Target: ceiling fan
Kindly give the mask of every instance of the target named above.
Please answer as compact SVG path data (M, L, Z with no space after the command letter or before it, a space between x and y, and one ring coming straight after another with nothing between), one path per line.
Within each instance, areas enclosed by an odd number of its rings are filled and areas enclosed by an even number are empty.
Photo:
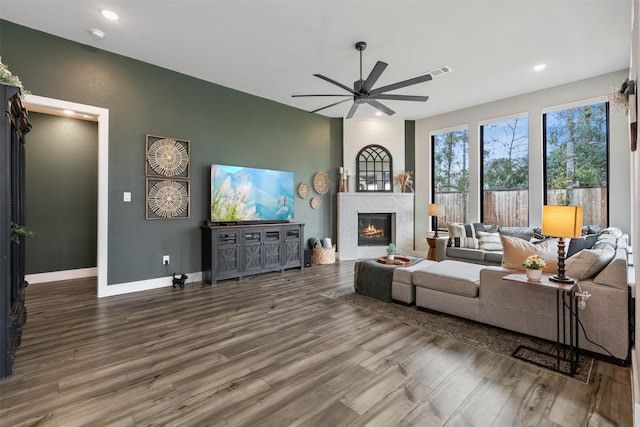
M386 93L394 90L413 85L431 80L436 76L452 70L446 66L440 67L432 71L420 76L374 89L372 88L388 65L388 64L378 60L376 64L365 81L362 77L362 51L366 49L366 42L360 41L355 44L356 50L360 52L360 79L354 82L353 89L321 74L312 74L315 76L339 87L349 92L351 94L320 94L292 95L292 97L317 97L321 96L336 97L349 97L353 96L353 103L346 117L348 119L353 117L358 107L362 104L368 104L382 112L390 116L396 112L380 102L378 100L410 101L424 102L428 100L429 96L422 96L391 94ZM340 104L349 101L349 99L345 99L309 112L314 113Z

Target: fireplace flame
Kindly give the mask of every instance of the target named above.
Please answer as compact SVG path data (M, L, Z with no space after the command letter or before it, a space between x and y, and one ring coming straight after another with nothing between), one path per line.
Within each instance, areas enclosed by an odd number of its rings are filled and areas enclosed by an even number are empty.
M362 229L362 237L365 238L379 238L384 237L384 231L383 229L379 229L372 225L370 225Z

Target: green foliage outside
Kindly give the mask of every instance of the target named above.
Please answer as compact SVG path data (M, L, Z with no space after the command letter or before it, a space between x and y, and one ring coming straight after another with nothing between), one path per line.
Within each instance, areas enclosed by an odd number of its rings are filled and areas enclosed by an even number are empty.
M568 205L573 205L573 189L577 187L588 188L607 187L607 172L608 152L607 133L607 105L605 102L553 112L545 115L546 125L546 148L545 152L547 177L546 190L562 189L567 190L561 200Z
M528 146L529 142L528 135L528 119L524 117L483 125L483 168L484 172L483 181L483 190L488 191L517 190L528 189Z

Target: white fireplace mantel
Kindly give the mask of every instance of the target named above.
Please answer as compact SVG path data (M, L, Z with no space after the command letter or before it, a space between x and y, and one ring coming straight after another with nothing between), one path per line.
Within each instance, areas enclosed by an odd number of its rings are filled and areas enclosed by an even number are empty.
M358 232L357 227L358 213L391 213L395 219L392 224L393 232L393 239L400 254L413 252L414 214L414 193L394 193L345 192L337 194L337 247L339 260L350 260L386 255L386 247L358 247Z

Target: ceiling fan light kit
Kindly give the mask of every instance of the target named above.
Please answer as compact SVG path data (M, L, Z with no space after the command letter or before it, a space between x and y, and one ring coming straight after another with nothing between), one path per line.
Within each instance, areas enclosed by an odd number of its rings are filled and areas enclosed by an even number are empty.
M378 60L366 80L363 80L362 73L362 52L366 49L367 45L365 41L360 41L355 44L355 49L360 52L360 78L353 85L353 89L326 76L319 74L313 74L314 76L326 81L347 91L350 94L321 94L291 95L294 97L353 97L353 103L345 118L349 119L352 118L361 104L368 104L391 117L396 112L379 101L380 100L405 101L424 102L428 100L428 96L388 94L388 92L432 80L435 77L451 71L448 66L439 67L429 72L414 78L402 81L374 89L373 87L389 64ZM346 102L350 99L344 99L309 112L314 113Z

